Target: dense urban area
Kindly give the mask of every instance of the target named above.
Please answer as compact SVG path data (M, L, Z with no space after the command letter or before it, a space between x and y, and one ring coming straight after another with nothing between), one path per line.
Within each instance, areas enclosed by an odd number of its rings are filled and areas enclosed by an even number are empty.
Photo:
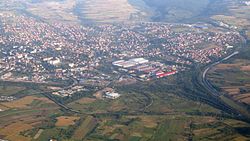
M88 83L94 82L95 84L108 85L112 80L118 78L113 75L106 74L102 69L105 65L111 66L112 62L124 59L138 58L139 62L133 61L119 66L132 77L138 77L142 80L150 80L149 77L156 75L161 77L187 70L191 64L196 63L206 64L211 62L211 60L227 54L229 50L239 43L243 42L243 38L235 31L224 31L219 29L215 32L207 30L213 25L203 24L194 25L184 24L148 23L122 24L107 24L96 26L77 26L59 23L54 23L50 24L34 18L12 13L2 13L1 16L1 36L0 40L1 48L1 79L15 81L27 81L39 83L58 82L69 79L74 79L75 82ZM60 95L71 95L75 90L65 91ZM113 74L118 74L115 64L112 70ZM83 89L83 87L79 87L79 91ZM144 58L148 59L146 63ZM127 69L135 71L128 71Z

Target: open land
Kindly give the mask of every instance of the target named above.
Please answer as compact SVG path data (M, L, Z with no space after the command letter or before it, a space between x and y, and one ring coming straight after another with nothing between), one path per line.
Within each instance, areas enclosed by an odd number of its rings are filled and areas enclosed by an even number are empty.
M209 78L212 82L213 83L235 100L249 105L250 104L249 97L249 91L248 93L249 87L250 79L249 67L250 63L248 59L244 59L239 56L234 59L224 64L221 64L215 67L210 73Z
M0 137L3 138L10 140L18 140L23 141L32 140L32 136L37 132L36 127L38 130L41 126L46 125L48 118L49 120L49 115L58 111L58 107L51 101L44 97L38 96L40 97L34 96L26 96L26 97L8 102L2 102L1 101L0 106L3 111L1 111L0 118L0 122L1 122L0 126L1 128L0 133Z
M55 125L60 127L74 125L75 123L75 121L79 120L79 117L67 116L60 116L62 117L57 117L57 121Z

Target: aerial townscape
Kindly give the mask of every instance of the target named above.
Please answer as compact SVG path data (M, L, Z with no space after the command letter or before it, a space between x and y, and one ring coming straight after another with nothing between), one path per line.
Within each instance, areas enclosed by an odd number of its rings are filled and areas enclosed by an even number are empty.
M19 15L4 13L1 17L2 21L1 42L1 46L5 46L1 50L2 57L0 62L2 71L1 80L43 83L55 82L74 79L77 83L80 82L86 83L92 81L96 81L101 85L105 86L117 78L117 77L102 70L107 64L113 65L114 69L109 70L115 74L115 67L120 67L126 72L132 76L129 72L136 71L134 75L138 75L141 80L145 79L158 78L171 75L191 68L188 67L194 63L210 63L212 58L216 58L221 57L230 51L236 45L245 41L237 32L231 31L221 31L220 29L216 32L200 29L195 25L147 23L142 23L134 25L102 25L98 27L65 25L60 23L48 24L39 21L31 17L26 17ZM71 94L78 91L60 91L61 95L66 97L65 93ZM115 62L121 59L131 59L126 62ZM202 25L203 28L211 28L213 25ZM153 62L139 57L144 57L152 60L158 60ZM168 65L164 62L169 62L175 65ZM181 32L174 31L180 29L185 30Z
M0 1L0 141L116 141L168 141L181 140L185 141L216 140L223 140L246 141L250 139L250 8L250 0L179 0L175 1L169 0L12 0L8 1Z

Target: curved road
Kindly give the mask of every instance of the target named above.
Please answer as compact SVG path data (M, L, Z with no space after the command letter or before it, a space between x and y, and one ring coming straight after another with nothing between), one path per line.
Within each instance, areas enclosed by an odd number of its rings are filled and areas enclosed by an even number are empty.
M231 58L239 53L240 52L236 51L235 52L224 58L206 67L206 68L203 72L201 76L202 77L201 84L201 85L211 93L211 96L213 96L217 102L221 103L223 107L227 109L224 110L226 110L232 114L233 114L238 118L242 119L248 122L250 122L250 115L245 113L245 112L240 111L237 109L236 109L230 105L229 105L222 100L220 96L222 95L207 79L206 77L209 70L213 68L215 66Z
M224 61L225 61L229 59L238 54L240 53L237 51L235 51L235 52L224 58L210 65L203 71L202 75L202 79L203 87L204 85L206 89L210 91L213 95L218 97L219 96L221 95L215 88L206 78L208 71L210 70L215 66L223 62Z

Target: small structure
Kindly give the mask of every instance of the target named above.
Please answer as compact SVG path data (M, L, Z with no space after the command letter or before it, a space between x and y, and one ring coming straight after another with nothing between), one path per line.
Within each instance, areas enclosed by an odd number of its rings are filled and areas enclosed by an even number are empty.
M58 65L62 62L61 61L59 58L55 58L48 61L48 63L52 65Z
M111 99L116 99L120 97L120 94L113 92L105 92L104 96L103 97Z

